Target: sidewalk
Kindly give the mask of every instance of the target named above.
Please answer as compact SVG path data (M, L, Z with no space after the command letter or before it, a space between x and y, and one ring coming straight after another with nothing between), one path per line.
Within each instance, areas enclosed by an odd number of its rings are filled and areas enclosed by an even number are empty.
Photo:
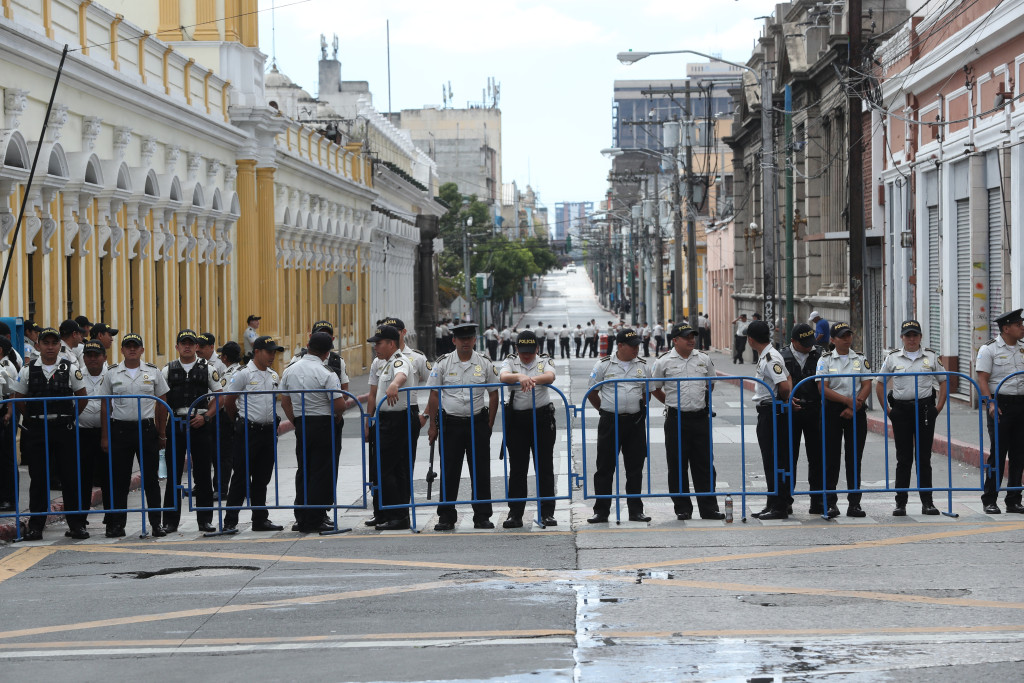
M984 454L978 444L979 426L978 411L956 400L950 400L939 417L931 451L936 454L946 455L948 450L953 459L978 468L983 462ZM719 376L736 376L753 377L757 365L751 362L751 352L749 348L744 352L744 364L732 364L732 350L723 351L714 349L708 352ZM869 410L867 416L868 427L871 432L882 435L888 429L888 436L892 438L891 425L887 425L880 408L876 405ZM747 380L744 387L752 391L755 383ZM952 435L958 435L965 438L953 438ZM987 440L987 427L983 437Z

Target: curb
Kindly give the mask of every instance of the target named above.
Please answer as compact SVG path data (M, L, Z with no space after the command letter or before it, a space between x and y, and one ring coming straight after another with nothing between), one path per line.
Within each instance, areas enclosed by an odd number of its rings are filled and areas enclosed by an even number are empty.
M46 526L56 525L64 521L64 509L62 496L51 500L51 514L47 515ZM17 524L14 517L6 517L0 524L0 541L14 542L17 536ZM128 491L133 491L141 488L141 476L140 472L133 472ZM92 491L91 506L102 502L102 494L100 488L93 487ZM90 514L101 512L97 510ZM30 519L25 516L25 520Z

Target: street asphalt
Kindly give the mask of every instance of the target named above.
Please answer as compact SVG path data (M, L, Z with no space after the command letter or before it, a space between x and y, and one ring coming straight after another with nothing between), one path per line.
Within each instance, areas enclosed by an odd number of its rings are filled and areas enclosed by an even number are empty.
M623 501L621 522L588 525L596 413L560 410L556 462L557 526L541 527L530 514L523 529L502 530L507 504L495 503L496 531L474 530L468 506L461 506L456 532L435 532L437 490L426 500L427 445L421 439L416 460L416 530L380 533L363 525L365 509L339 509L338 526L352 532L322 536L290 532L290 510L272 510L271 517L287 528L278 533L253 532L243 511L238 535L206 538L196 530L194 512L185 512L179 532L162 539L140 538L142 515L132 515L126 539L66 540L61 524L48 527L43 541L0 545L0 595L4 618L0 633L2 680L72 678L79 680L240 681L937 681L1018 680L1022 672L1024 515L984 516L978 495L980 473L966 462L934 456L935 480L953 491L936 494L936 504L949 515L923 516L912 492L908 517L892 517L894 452L880 434L869 433L862 472L866 517L828 520L808 514L806 461L798 458L794 514L787 520L761 522L748 514L763 507L765 485L748 389L721 381L715 391L714 453L719 507L731 493L736 521L676 520L667 490L661 410L654 408L649 425L650 458L645 471L645 507L651 523L628 522ZM610 315L598 307L583 269L578 274L550 273L523 324L606 322ZM354 428L346 427L338 489L339 503L362 505L360 441ZM581 406L593 359L556 360L557 387L571 406ZM271 498L287 506L293 492L294 438L286 434L279 443L280 461ZM492 438L492 491L504 497L499 427Z

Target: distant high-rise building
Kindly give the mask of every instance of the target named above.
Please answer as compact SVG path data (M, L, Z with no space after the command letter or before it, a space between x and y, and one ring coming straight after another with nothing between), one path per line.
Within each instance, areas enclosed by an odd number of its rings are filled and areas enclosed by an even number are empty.
M559 241L565 240L567 234L577 235L586 223L588 215L594 214L594 202L556 202L555 207L555 221L552 231L553 239Z

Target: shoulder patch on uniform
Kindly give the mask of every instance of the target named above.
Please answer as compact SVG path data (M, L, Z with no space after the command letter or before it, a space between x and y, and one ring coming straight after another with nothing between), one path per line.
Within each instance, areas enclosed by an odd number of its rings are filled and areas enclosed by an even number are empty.
M143 364L154 369L160 369L155 364L149 363L147 362ZM114 367L116 367L116 363L115 366L111 366Z
M402 366L403 365L403 361L401 360L396 360L393 366L397 368Z
M439 356L435 359L435 363L439 362L444 359L449 355L447 353Z
M612 357L609 355L610 356L601 357L600 360L601 362L605 362L610 361Z
M212 373L212 378L215 382L216 381L220 380L220 376L217 370L213 368Z
M645 359L641 358L637 357L639 358L636 358L637 361L643 364L646 364L647 362Z
M865 358L864 361L864 368L870 370L871 368L870 362Z
M777 362L775 363L774 363L772 368L773 370L776 374L781 374L783 371L783 365Z
M114 363L116 364L110 365L108 366L108 370L112 370L119 367L120 364L118 363ZM156 366L151 366L154 367Z
M227 382L227 380L225 379L221 379L220 381L220 385L222 388L226 386Z
M987 345L994 344L997 340L997 338L994 338L982 345Z
M432 370L433 368L434 363L428 360L429 361L425 361L425 365L427 369L428 370Z
M83 375L81 371L82 370L77 370L76 369L75 376L77 380L81 380L83 379Z

